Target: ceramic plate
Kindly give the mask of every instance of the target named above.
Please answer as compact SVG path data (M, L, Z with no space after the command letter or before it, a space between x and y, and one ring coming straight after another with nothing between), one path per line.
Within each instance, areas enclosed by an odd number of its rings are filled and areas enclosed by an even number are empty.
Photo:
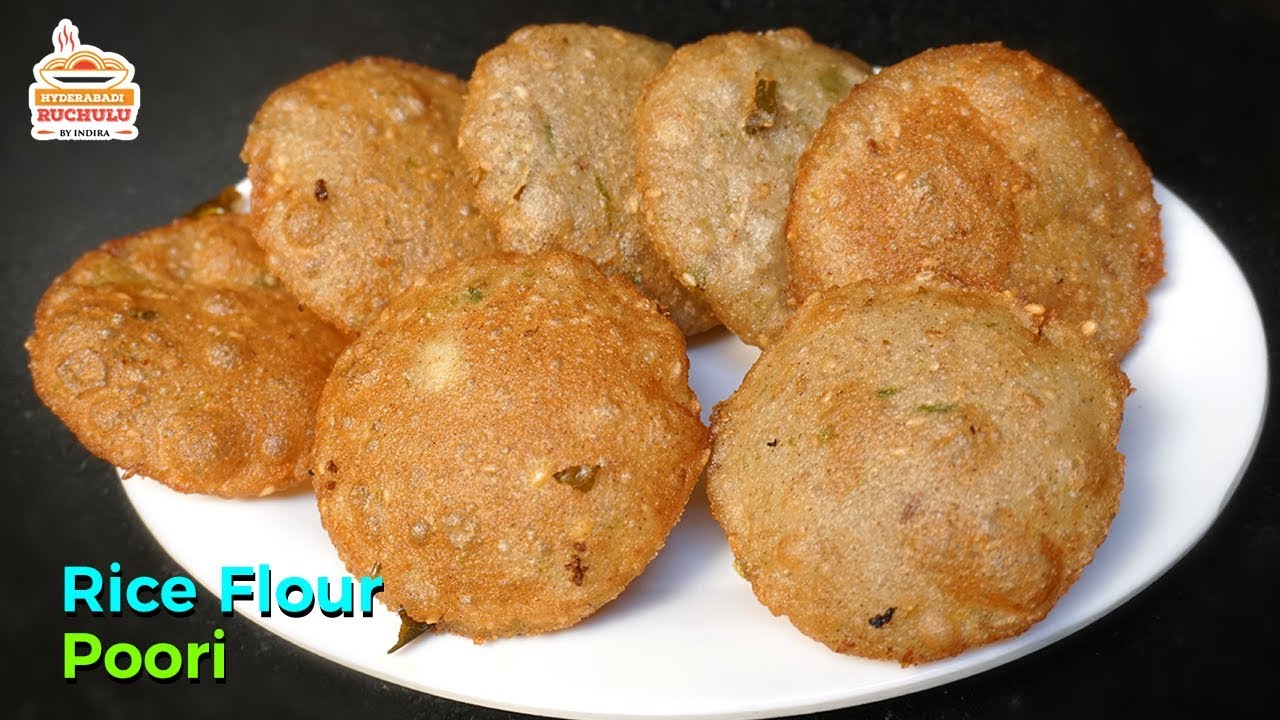
M293 643L355 670L425 692L475 704L571 718L616 717L749 718L848 706L909 693L981 672L1039 649L1104 615L1151 583L1192 547L1210 526L1240 479L1259 434L1267 395L1266 347L1258 309L1240 270L1212 231L1176 196L1157 184L1166 244L1167 278L1154 290L1142 340L1123 364L1137 392L1129 397L1119 446L1127 457L1126 482L1118 515L1094 561L1046 619L1022 635L942 661L911 667L838 655L801 634L756 601L747 582L735 574L725 537L709 515L701 488L660 555L620 598L576 627L547 635L477 644L459 637L432 634L389 656L400 623L382 607L370 618L260 616L250 604L238 604L238 612ZM323 529L310 492L243 502L182 495L143 477L123 482L139 515L170 555L207 589L218 590L221 566L270 564L277 576L338 577L345 572ZM697 341L690 347L692 383L705 412L734 390L758 353L725 333Z

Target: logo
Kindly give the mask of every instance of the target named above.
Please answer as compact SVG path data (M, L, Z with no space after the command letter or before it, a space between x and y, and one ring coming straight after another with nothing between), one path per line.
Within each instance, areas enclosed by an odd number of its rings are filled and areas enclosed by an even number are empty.
M137 137L136 121L140 104L140 88L133 80L135 67L121 55L79 43L79 29L68 19L63 19L52 34L53 51L33 67L34 82L30 87L29 100L32 124L32 137L39 140L131 140Z

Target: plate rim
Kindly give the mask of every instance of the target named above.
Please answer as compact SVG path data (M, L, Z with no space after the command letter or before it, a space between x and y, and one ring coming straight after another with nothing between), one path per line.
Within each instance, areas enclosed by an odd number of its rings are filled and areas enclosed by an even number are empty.
M1257 297L1237 259L1219 235L1190 204L1165 184L1153 180L1154 195L1165 194L1203 226L1218 249L1223 251L1249 300L1248 335L1260 338L1262 396L1250 441L1212 513L1188 529L1189 540L1155 570L1130 586L1095 613L1088 613L1028 641L1039 622L1022 634L968 651L979 652L1010 643L1018 646L968 663L941 665L954 657L938 661L941 668L936 674L893 682L852 697L836 691L781 705L757 705L734 710L679 713L676 717L695 720L764 718L784 714L807 713L853 707L917 693L971 677L1024 658L1083 629L1115 611L1165 575L1197 546L1219 520L1251 466L1264 430L1271 397L1270 351ZM344 669L418 692L473 705L507 711L584 720L624 717L636 718L673 717L670 712L598 712L537 706L417 683L374 664L355 667L323 646L290 636L254 613L243 613L250 624ZM175 557L135 502L131 488L138 488L137 479L124 483L125 470L116 468L132 510L160 548L214 598L222 597L212 587L195 577L196 573ZM234 185L244 198L248 197L248 178ZM928 668L932 662L913 667Z

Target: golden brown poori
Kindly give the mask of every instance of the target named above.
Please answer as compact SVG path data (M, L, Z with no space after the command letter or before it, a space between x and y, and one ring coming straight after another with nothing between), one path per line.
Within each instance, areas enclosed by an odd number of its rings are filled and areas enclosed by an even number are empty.
M477 60L460 129L460 147L476 180L477 204L494 223L503 249L525 253L555 247L586 255L608 274L626 277L663 306L687 335L700 332L719 324L704 300L682 286L645 234L640 217L635 165L634 109L645 84L663 67L673 50L667 44L612 28L579 24L554 24L523 27Z
M628 281L603 275L588 259L558 250L531 255L500 254L455 264L397 298L340 358L321 398L313 471L322 521L346 566L357 575L377 566L385 584L384 602L416 621L479 640L548 631L573 625L617 596L656 554L680 516L707 458L707 434L688 380L684 340L678 328Z
M242 152L253 185L249 217L240 216L233 189L171 225L109 242L81 258L45 292L27 346L37 392L95 455L184 491L235 497L263 496L311 478L324 527L351 573L383 576L383 599L406 623L397 647L429 627L481 640L568 628L616 598L659 552L705 466L712 513L725 529L739 569L763 604L835 651L911 664L939 659L1022 632L1047 614L1092 558L1117 510L1125 463L1116 448L1129 382L1116 363L1137 340L1148 291L1164 272L1151 173L1094 98L1056 69L994 43L928 50L870 78L867 64L795 30L717 35L680 48L605 26L557 24L523 27L479 59L471 82L401 60L366 58L318 70L273 92L255 117ZM709 434L691 387L685 338L719 323L764 350L736 392L716 408Z
M775 343L766 348L737 391L712 413L713 450L706 481L712 512L725 529L739 567L762 603L812 638L839 652L912 664L934 660L1020 633L1045 616L1093 557L1116 511L1123 482L1123 458L1116 448L1129 382L1106 350L1075 327L1023 308L1007 296L927 285L878 286L863 282L815 294L800 308Z
M452 75L415 64L386 58L364 58L319 69L273 92L254 117L242 153L252 185L251 210L254 235L266 250L268 265L307 306L344 329L358 332L392 297L423 276L457 260L497 249L491 229L471 203L473 193L457 144L457 129L466 90L465 83Z
M27 344L36 392L90 451L129 472L149 476L179 491L252 498L306 482L316 404L333 362L347 342L345 335L302 307L267 269L242 215L215 215L176 221L170 225L111 241L83 256L47 290L37 309L34 332Z
M792 292L797 301L824 287L864 279L892 284L928 270L966 285L992 290L1012 290L1064 319L1092 329L1118 358L1134 345L1146 313L1146 293L1163 275L1159 221L1149 168L1095 98L1064 74L1029 55L993 43L932 49L890 67L858 86L833 109L799 163L787 229Z
M816 43L804 31L793 28L763 33L733 33L711 36L678 49L664 68L650 83L636 110L638 184L646 230L682 283L707 301L721 321L747 343L763 346L789 316L784 226L798 159L833 104L870 74L870 67L854 56Z

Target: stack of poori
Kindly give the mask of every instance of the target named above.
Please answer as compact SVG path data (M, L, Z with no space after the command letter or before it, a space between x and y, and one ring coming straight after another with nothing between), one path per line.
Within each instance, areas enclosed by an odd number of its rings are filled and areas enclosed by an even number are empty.
M275 91L257 113L242 152L253 188L247 217L215 206L164 227L110 242L79 259L43 296L28 345L37 393L96 455L181 491L249 498L311 483L329 536L351 573L382 575L385 601L415 627L428 625L481 640L569 627L617 596L659 551L705 467L709 502L760 602L835 651L916 664L1021 632L1045 615L1093 557L1117 509L1124 463L1116 448L1128 383L1118 363L1137 340L1149 289L1162 275L1161 240L1149 169L1099 104L1068 77L1025 54L992 43L930 50L874 74L866 63L795 30L717 35L680 48L611 28L569 24L525 27L479 59L470 83L412 63L371 57L322 69ZM737 391L715 409L709 433L689 385L685 338L720 324L764 351Z

